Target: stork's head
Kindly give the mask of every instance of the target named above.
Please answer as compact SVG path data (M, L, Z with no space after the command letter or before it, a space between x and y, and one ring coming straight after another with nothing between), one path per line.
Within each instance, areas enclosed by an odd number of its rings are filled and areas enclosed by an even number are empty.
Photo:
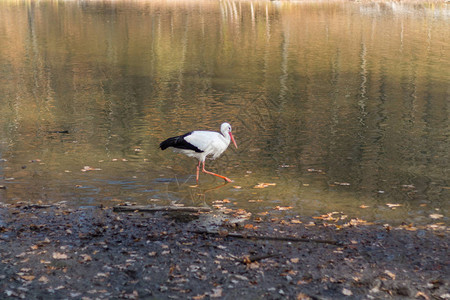
M236 143L232 134L232 129L230 124L225 122L221 126L221 132L223 136L229 135L231 140L236 148L238 148L237 144Z

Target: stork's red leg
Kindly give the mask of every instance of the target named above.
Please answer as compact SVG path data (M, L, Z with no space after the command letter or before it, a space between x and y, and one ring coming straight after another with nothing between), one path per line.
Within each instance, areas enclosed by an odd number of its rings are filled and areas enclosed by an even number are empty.
M199 171L201 162L200 160L197 166L196 181L198 185L199 177Z
M203 161L202 173L203 172L207 174L213 175L223 179L228 182L233 182L232 180L224 176L205 170L205 162Z

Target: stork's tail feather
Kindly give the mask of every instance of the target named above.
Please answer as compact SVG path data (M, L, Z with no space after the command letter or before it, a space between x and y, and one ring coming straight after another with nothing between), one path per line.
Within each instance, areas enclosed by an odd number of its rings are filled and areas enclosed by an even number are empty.
M163 151L164 150L169 147L173 147L179 149L191 150L200 153L204 151L202 150L201 150L194 145L191 144L184 139L188 136L193 132L189 132L183 135L169 138L164 141L160 143L160 147Z

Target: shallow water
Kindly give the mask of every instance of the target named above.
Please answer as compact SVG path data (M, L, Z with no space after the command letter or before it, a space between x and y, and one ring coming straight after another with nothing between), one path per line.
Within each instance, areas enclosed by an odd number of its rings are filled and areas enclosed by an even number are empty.
M212 205L214 201L228 199L228 206L250 210L254 215L270 211L302 216L314 216L335 211L354 217L380 222L425 224L448 221L450 190L450 127L449 114L450 92L450 8L442 3L405 4L394 3L219 1L7 1L0 2L0 185L0 202L54 203L64 201L74 206L111 205L126 201L142 204L182 203L188 205ZM217 130L223 121L231 122L239 149L230 148L217 161L207 161L206 168L234 179L234 183L225 185L217 178L202 174L199 186L195 187L195 160L167 151L160 151L157 144L166 138L196 129ZM273 184L256 188L261 183Z

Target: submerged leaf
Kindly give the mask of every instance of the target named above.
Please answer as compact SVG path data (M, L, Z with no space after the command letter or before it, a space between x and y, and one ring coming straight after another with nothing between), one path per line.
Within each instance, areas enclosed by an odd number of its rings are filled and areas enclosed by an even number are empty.
M275 209L277 210L284 211L285 210L289 210L293 208L293 207L290 206L286 207L276 206Z
M402 204L395 204L387 203L386 205L390 208L394 208L402 206Z
M81 169L82 172L91 171L98 171L102 169L98 168L94 168L89 166L84 166L83 169Z
M254 188L265 188L269 186L274 186L277 184L275 183L260 183L256 185L255 184Z
M445 217L441 214L430 214L429 217L433 219L439 219Z

